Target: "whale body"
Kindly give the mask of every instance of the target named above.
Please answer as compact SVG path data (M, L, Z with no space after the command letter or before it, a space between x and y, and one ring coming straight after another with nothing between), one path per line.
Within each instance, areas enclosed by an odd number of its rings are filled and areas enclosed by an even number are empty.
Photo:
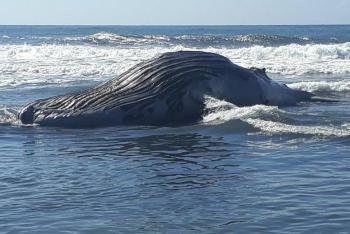
M188 124L201 120L205 108L204 97L209 96L232 103L238 106L250 106L260 104L266 105L283 106L295 105L299 102L310 100L313 94L305 91L295 90L271 80L266 74L264 69L252 68L248 69L234 64L226 57L213 53L197 51L180 51L165 53L152 59L143 62L133 67L119 76L101 85L80 92L38 100L27 105L19 111L18 117L23 124L37 124L45 126L84 127L93 127L117 125L155 125Z

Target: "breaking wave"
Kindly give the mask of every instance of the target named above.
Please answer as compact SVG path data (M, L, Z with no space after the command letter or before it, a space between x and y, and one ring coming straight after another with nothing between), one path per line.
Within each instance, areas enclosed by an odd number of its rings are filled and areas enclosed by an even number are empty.
M102 45L131 45L135 46L154 44L162 44L170 41L170 37L169 36L155 35L122 35L111 33L106 33L100 32L102 33L97 33L89 36L83 37L72 37L64 38L63 41L66 42L71 42L71 41L95 44Z
M271 106L257 105L249 107L238 107L230 103L210 97L206 97L206 105L207 111L203 118L203 123L207 125L213 125L217 126L224 125L226 131L234 130L243 128L250 132L249 127L268 134L294 134L320 136L332 136L341 137L350 136L350 129L348 125L344 124L340 126L320 125L314 125L314 121L309 121L309 123L305 120L308 116L304 113L294 113Z
M306 37L257 34L235 35L185 35L141 35L119 34L107 32L99 32L94 34L83 36L49 37L51 36L32 36L29 38L23 38L33 44L40 44L44 43L49 44L76 44L74 45L85 44L119 46L128 45L133 46L156 45L154 46L165 45L177 45L202 47L215 46L221 47L230 46L248 46L253 44L266 45L284 45L292 43L302 44L311 43L317 43L316 40ZM0 42L10 42L10 37L0 35ZM16 38L11 38L12 42Z
M63 39L67 42L72 41L80 41L84 42L109 45L107 44L115 45L122 44L134 45L157 44L178 45L182 45L186 46L190 45L199 47L216 46L224 46L233 45L240 46L249 45L253 43L263 45L280 45L284 44L297 43L301 44L310 43L312 39L305 37L290 37L286 36L257 34L239 35L228 36L222 35L179 35L175 36L161 35L123 35L105 32L101 32L86 37L68 38Z
M168 35L160 34L121 34L101 31L90 35L53 36L49 35L24 35L20 36L12 35L0 35L0 44L22 44L24 40L26 43L34 45L47 44L68 44L79 45L83 44L113 46L150 46L148 45L159 46L163 45L170 46L178 45L187 46L193 46L201 48L212 47L243 47L255 45L270 46L278 46L292 44L298 44L302 45L309 44L320 44L341 43L346 42L333 37L321 39L303 36L293 36L266 34L240 34L236 35L206 34L199 34L201 35L191 34Z
M15 86L23 84L43 82L56 83L68 82L78 79L94 79L98 80L120 74L133 65L157 55L165 52L181 50L198 50L198 48L181 46L157 47L113 47L86 45L61 45L45 44L43 45L0 45L0 86ZM245 67L265 67L269 73L286 75L325 74L350 75L350 42L339 44L313 44L301 45L293 44L275 47L261 46L255 46L240 48L217 48L209 47L204 50L217 53L228 57L235 63ZM348 90L349 86L348 80L328 85L323 83L324 88ZM292 84L310 90L318 87L319 83L308 83ZM101 40L107 35L98 35Z
M292 44L283 46L275 47L254 46L245 48L231 49L226 49L222 51L222 54L226 55L233 61L244 66L250 66L265 67L269 73L274 73L288 75L319 74L350 74L350 42L340 44L312 44L302 45ZM220 52L220 50L215 50L216 52Z
M19 122L17 118L17 110L16 110L5 105L0 105L0 125L8 125L19 124Z
M289 84L288 85L289 87L306 91L317 93L321 93L342 92L350 92L350 80L339 80L337 81L306 81Z

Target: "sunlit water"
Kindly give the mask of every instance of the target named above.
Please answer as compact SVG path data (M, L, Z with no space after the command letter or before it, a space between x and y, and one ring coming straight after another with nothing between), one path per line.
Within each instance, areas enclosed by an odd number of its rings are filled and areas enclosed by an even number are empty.
M264 232L285 233L347 233L350 229L350 75L350 26L257 27L23 27L0 26L0 232L19 233L194 233L260 233ZM260 106L238 108L229 103L208 97L206 103L207 111L202 122L190 126L170 127L131 126L91 129L70 129L20 125L16 119L16 113L20 106L32 100L80 90L97 84L119 74L138 62L164 52L179 49L198 49L222 53L241 66L266 67L271 77L292 87L313 92L322 97L340 100L335 103L303 103L294 107L283 108Z

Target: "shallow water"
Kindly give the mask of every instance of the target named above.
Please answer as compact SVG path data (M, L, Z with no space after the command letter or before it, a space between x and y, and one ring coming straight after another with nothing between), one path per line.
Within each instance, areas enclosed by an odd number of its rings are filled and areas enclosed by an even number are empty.
M256 232L275 231L282 233L301 231L324 232L347 231L350 214L349 205L350 201L349 168L350 139L339 137L330 138L294 135L278 135L266 136L253 131L249 134L238 131L234 133L196 126L178 129L126 128L110 128L85 130L3 127L0 142L2 147L1 168L1 190L0 203L3 211L0 220L3 231L48 232L70 231L127 232L226 232Z
M0 26L0 85L0 232L19 233L101 232L106 233L199 233L259 233L263 232L288 233L302 232L313 233L348 233L350 220L350 111L349 107L350 87L350 39L350 26L258 27L145 27L16 27ZM206 105L208 110L202 122L189 126L160 128L144 126L115 127L92 129L66 129L18 125L15 116L20 106L32 100L84 89L111 78L136 63L160 53L184 48L207 50L222 53L240 65L266 67L271 77L294 88L312 91L319 96L340 100L334 103L303 103L294 107L283 108L260 106L238 108L226 102L208 98ZM248 39L245 43L237 42L238 37ZM175 37L186 38L180 42Z

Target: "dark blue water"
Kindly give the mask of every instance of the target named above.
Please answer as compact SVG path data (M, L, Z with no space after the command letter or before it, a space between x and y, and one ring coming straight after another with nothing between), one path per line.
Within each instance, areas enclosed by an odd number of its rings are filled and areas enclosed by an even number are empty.
M69 43L78 44L84 42L84 38L102 32L119 35L132 38L134 37L140 39L146 36L164 36L168 38L167 42L174 44L194 45L199 47L208 46L217 46L228 45L233 40L235 45L245 45L260 44L275 45L295 43L341 43L349 41L350 29L349 25L335 25L295 26L291 25L289 26L170 26L87 26L0 26L0 43L5 44L9 43L14 44L20 44L27 43L31 44L54 43ZM115 40L105 40L105 44L111 43L113 45L117 44ZM98 41L89 40L85 38L85 42L98 43ZM241 40L241 36L248 36L245 40ZM78 36L82 40L76 40ZM158 43L163 40L157 40Z
M349 105L350 91L350 25L334 26L72 26L0 26L0 232L7 233L348 233L350 226L350 113ZM319 96L340 100L335 103L303 103L297 106L285 108L259 106L236 108L222 101L210 99L207 103L208 114L203 117L203 121L193 125L173 128L165 127L135 126L88 129L67 129L20 125L16 119L16 114L21 105L37 99L82 90L114 77L139 62L164 52L190 49L199 49L223 54L242 66L265 67L272 78L296 88L313 92Z

